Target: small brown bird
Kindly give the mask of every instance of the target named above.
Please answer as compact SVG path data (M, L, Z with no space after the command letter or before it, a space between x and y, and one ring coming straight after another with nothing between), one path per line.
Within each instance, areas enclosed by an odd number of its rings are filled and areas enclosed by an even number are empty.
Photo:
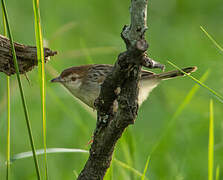
M94 102L99 95L101 86L107 75L112 70L113 66L106 64L94 64L92 65L86 65L74 67L69 68L64 70L59 77L52 79L51 82L58 82L65 86L71 93L75 97L79 99L86 104L92 108L94 108ZM141 70L141 76L139 84L139 94L138 101L140 106L148 97L150 92L159 84L161 80L171 79L180 76L184 76L184 74L178 70L171 71L158 74L149 71ZM196 71L197 67L188 67L182 69L184 72L189 73Z

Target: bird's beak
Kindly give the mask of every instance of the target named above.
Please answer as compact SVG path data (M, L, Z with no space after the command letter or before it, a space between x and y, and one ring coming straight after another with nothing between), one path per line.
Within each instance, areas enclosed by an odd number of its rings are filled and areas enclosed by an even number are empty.
M58 77L57 77L51 80L51 82L62 82L62 80L60 76Z

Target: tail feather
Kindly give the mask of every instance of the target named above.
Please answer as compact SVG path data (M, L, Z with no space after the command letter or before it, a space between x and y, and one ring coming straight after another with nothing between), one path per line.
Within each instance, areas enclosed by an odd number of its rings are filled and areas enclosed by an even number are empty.
M178 70L173 70L175 71L171 71L158 74L155 75L156 77L162 80L173 78L179 76L184 76L184 72L183 74L182 72ZM183 71L190 74L191 73L197 70L197 68L195 65L194 67L190 67L184 68L181 70Z

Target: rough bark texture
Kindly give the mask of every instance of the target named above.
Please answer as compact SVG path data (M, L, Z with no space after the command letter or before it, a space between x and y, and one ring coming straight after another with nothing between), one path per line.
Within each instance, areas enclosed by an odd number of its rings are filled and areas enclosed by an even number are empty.
M16 43L14 43L15 47L16 54L20 72L22 74L32 70L38 63L37 56L37 50L35 46L27 46L22 44ZM1 35L0 36L0 72L4 72L5 74L10 75L15 74L15 70L13 61L11 47L9 39ZM44 48L45 63L49 58L51 56L53 56L58 53L55 51L53 51L48 48Z
M147 12L147 0L131 0L131 6L130 10L131 16L131 26L124 26L121 36L125 43L127 50L119 55L112 72L107 76L102 86L100 94L98 98L95 102L98 117L97 118L97 123L94 135L93 143L90 150L90 156L86 163L84 168L79 175L78 180L96 180L103 179L107 169L109 168L116 142L121 136L127 126L134 123L138 110L138 84L142 65L151 68L164 68L163 66L147 57L146 52L148 45L144 37L145 32L147 28L146 24ZM115 112L113 106L114 102L118 102L118 108Z

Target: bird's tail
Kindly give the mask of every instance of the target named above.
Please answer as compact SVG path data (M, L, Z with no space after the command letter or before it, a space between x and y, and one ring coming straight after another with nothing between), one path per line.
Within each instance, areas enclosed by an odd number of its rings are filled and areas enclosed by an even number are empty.
M172 78L180 76L184 76L184 72L183 74L182 72L178 70L173 70L175 71L171 71L158 74L155 75L157 78L163 80ZM181 70L189 74L197 70L197 68L195 65L194 67L190 67L184 68Z

